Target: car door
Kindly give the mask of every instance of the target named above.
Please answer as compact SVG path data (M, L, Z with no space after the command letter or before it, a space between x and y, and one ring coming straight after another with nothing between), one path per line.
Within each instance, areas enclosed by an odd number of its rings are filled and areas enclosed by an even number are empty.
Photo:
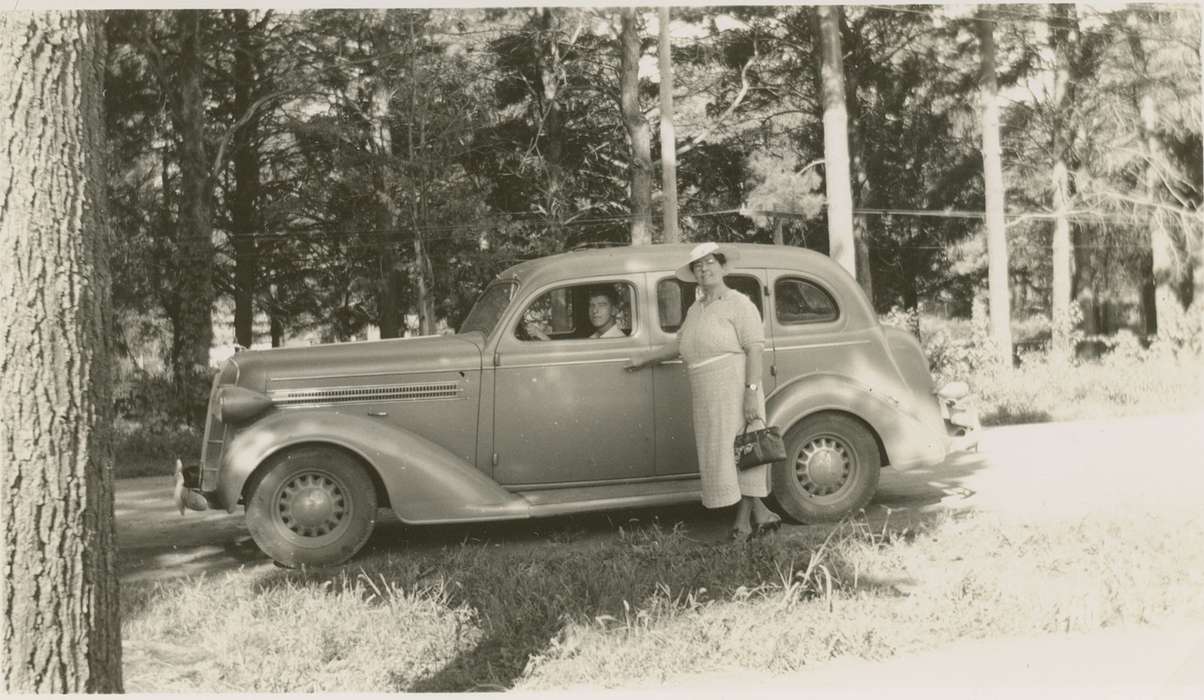
M680 359L658 363L653 369L653 391L655 399L656 441L656 474L664 476L697 473L698 465L692 419L692 409L688 376L684 365ZM652 344L659 347L675 338L695 295L695 285L681 282L669 272L654 277L655 317L649 325ZM764 317L764 272L759 270L736 270L724 278L728 286L750 296ZM766 327L766 350L764 355L762 383L767 396L773 389L772 360L769 331Z
M534 487L646 478L654 475L654 429L651 373L625 371L625 366L635 351L648 348L647 324L639 314L639 286L643 275L619 276L549 286L528 296L520 302L521 313L505 328L496 348L495 369L493 452L495 481L510 488ZM600 285L610 285L622 295L619 337L589 338L588 294ZM547 340L536 339L523 328L531 322L544 323Z

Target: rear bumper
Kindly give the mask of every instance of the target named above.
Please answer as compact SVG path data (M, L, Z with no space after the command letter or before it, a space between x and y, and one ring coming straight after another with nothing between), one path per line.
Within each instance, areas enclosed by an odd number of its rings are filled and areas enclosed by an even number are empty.
M976 451L981 437L982 429L977 409L969 395L955 401L943 402L942 407L942 416L944 420L946 432L949 438L949 452Z
M203 511L218 507L215 500L216 494L207 494L200 489L200 479L201 471L199 465L192 465L185 467L178 458L175 465L175 481L173 491L173 501L181 516L188 510Z

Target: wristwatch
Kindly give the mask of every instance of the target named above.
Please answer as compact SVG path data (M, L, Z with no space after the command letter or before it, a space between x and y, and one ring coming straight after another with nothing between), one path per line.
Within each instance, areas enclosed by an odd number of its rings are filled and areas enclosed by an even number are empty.
M746 388L755 391L757 390L759 385L755 383L749 383L751 384L746 384Z

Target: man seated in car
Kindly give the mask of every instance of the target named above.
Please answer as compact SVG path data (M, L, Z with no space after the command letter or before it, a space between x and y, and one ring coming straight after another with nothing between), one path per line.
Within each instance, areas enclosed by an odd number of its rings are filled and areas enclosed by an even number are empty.
M626 334L619 325L616 311L619 305L617 295L612 287L595 287L590 290L588 298L588 314L593 330L587 337L591 339L600 338L614 338L625 337ZM546 332L536 324L528 323L525 328L532 339L543 340L550 340Z

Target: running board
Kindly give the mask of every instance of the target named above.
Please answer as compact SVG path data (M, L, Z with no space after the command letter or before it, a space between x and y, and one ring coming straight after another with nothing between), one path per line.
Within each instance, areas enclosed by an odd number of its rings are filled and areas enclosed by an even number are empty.
M529 517L548 517L576 513L671 505L701 501L701 486L698 478L688 479L597 487L566 488L526 491L518 494L530 504Z

